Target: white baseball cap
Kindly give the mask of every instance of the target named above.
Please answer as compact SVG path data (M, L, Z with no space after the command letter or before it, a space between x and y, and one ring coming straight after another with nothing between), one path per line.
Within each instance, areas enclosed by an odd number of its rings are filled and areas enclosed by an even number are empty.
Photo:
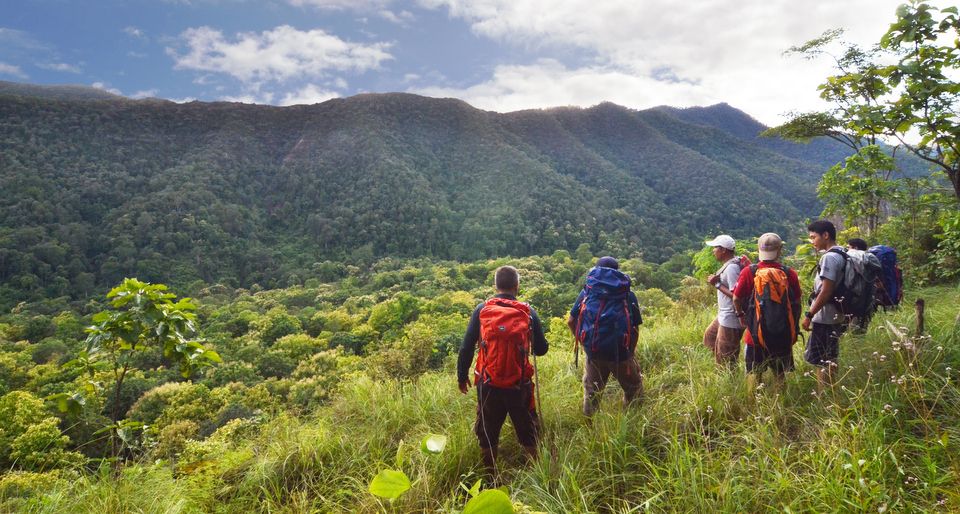
M735 240L731 236L724 234L716 236L713 240L705 242L706 245L713 247L722 247L732 251L736 250L735 249Z

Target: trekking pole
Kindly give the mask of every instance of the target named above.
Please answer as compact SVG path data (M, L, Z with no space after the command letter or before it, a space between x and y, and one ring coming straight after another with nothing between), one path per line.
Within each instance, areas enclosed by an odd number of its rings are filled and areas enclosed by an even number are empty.
M574 365L574 369L577 370L579 365L578 361L579 355L579 343L574 335L573 340Z
M535 393L535 398L537 411L541 417L543 414L542 407L540 397L540 383L539 378L537 361L537 357L536 353L533 353L533 361L535 384L534 383Z

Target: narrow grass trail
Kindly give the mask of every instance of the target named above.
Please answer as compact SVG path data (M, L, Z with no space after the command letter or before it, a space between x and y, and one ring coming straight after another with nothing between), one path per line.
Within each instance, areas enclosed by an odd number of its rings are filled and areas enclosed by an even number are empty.
M909 335L915 323L911 297L900 311L877 315L866 334L845 336L841 342L840 375L833 390L818 396L811 368L802 362L802 342L793 350L797 366L781 392L765 387L748 396L743 371L719 370L699 341L713 311L683 312L642 329L637 355L645 375L645 399L641 406L623 410L617 384L608 386L600 413L588 424L580 413L582 363L574 370L570 341L566 334L552 334L550 353L539 361L544 431L540 460L526 464L509 425L501 436L502 483L521 512L959 512L960 506L960 286L920 290L927 302L926 337L898 337L886 323ZM469 498L467 489L484 477L473 430L476 396L458 394L452 364L443 372L425 374L412 382L358 375L348 380L334 402L308 417L281 416L262 423L232 422L205 441L191 444L178 463L160 462L128 466L118 478L102 475L56 485L30 512L448 512L460 510ZM402 469L414 483L408 492L391 503L367 493L368 482L384 468ZM418 451L421 438L432 432L448 436L444 452L429 456Z

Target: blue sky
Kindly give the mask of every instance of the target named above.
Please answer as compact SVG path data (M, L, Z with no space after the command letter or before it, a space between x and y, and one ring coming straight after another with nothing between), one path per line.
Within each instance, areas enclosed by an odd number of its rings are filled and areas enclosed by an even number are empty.
M783 51L838 26L847 29L847 39L865 44L876 42L893 19L897 0L687 0L410 0L6 0L0 6L0 80L46 84L84 84L135 98L156 97L179 101L235 101L280 105L317 102L364 92L406 92L463 99L480 108L502 112L562 105L590 106L605 100L639 109L664 104L682 107L727 102L772 125L789 111L819 108L815 86L829 71L829 63L782 56Z

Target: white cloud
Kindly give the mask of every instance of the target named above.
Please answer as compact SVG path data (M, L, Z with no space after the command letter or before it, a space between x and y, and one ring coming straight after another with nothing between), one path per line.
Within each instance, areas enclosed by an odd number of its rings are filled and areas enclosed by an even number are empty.
M20 67L6 63L0 61L0 75L4 75L11 76L21 79L29 79L28 75L22 71Z
M76 65L65 63L47 63L45 64L38 64L38 67L49 70L54 71L73 73L77 74L81 73L80 67Z
M0 27L0 46L4 47L4 50L8 52L12 50L29 52L40 51L50 51L49 46L44 43L39 41L28 32L10 28Z
M131 98L136 99L153 98L157 97L158 91L157 89L150 89L138 91L129 96Z
M379 67L382 62L393 58L387 51L390 45L386 43L367 44L348 42L318 29L303 31L285 25L260 33L239 33L231 42L218 30L208 27L190 28L180 36L188 49L184 55L171 48L167 49L168 54L175 58L175 68L227 74L249 84L257 84L269 81L282 81L302 77L320 77L332 70L361 72Z
M112 94L122 96L122 92L118 89L109 87L108 85L102 82L94 82L91 86L95 88L103 90Z
M340 96L337 92L324 90L313 84L308 84L299 90L286 94L278 105L290 106L288 105L314 104L323 102Z
M506 65L496 67L490 80L465 88L450 88L436 87L412 88L408 91L434 97L451 97L460 98L481 109L506 112L532 108L543 108L572 105L587 106L607 101L636 108L650 107L663 104L682 106L715 103L722 100L700 86L686 83L669 83L612 68L592 67L571 69L554 60L543 60L531 65Z
M392 3L392 0L287 0L290 5L301 7L312 7L325 10L342 10L365 11L378 11L383 10Z
M404 10L397 13L393 12L394 11L384 9L378 12L379 16L394 24L406 27L415 21L415 16L411 12Z
M123 32L132 37L137 38L144 38L145 34L142 30L136 27L132 26L128 26L123 29Z
M542 56L564 59L574 50L586 54L594 63L575 70L554 66L533 66L540 72L556 71L556 80L567 82L572 75L587 76L600 70L598 77L610 79L612 73L636 77L650 88L647 92L633 92L633 96L647 98L650 104L677 103L688 105L709 97L735 104L767 123L774 123L785 110L812 109L821 106L815 87L829 72L829 64L782 57L783 50L819 35L828 28L845 27L851 40L868 44L876 42L889 25L901 0L811 0L803 3L792 0L734 0L687 2L668 0L604 0L418 0L426 8L445 8L451 17L466 20L476 34L505 43L530 49ZM500 75L466 90L497 90L504 87L504 69L496 68ZM496 95L505 104L520 104L520 97L536 98L517 91L511 100L508 86ZM569 93L572 100L594 95ZM672 87L688 92L678 98ZM671 85L670 89L657 86L659 81Z

